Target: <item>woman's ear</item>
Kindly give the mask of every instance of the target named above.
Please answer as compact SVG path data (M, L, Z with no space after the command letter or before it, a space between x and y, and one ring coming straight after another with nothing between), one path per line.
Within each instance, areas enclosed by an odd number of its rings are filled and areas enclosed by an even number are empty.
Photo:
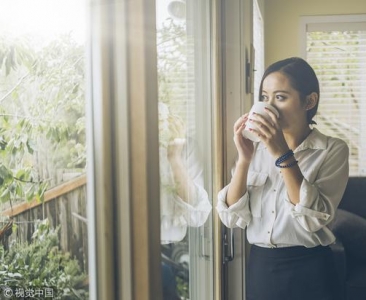
M318 101L318 94L315 92L312 93L306 97L306 110L309 110L316 106L316 105Z

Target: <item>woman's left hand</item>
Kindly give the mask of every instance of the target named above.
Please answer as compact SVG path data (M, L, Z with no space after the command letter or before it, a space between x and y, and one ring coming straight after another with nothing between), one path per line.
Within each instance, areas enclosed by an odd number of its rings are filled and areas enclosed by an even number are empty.
M289 148L285 139L282 129L279 124L277 116L273 112L266 108L267 113L270 117L270 120L268 120L260 114L254 114L255 119L251 118L249 121L256 125L257 129L251 129L251 131L257 134L262 142L266 145L270 153L276 158L282 155L289 150Z

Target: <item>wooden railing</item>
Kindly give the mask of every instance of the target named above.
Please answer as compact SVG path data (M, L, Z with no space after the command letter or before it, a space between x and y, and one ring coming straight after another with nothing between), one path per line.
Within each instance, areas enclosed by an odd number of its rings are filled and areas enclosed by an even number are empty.
M87 272L88 266L88 241L87 214L86 175L82 175L49 190L45 192L44 201L40 202L35 199L30 202L26 202L15 205L2 211L1 215L10 217L17 226L17 230L9 238L20 242L31 241L31 237L35 229L34 224L37 220L47 218L53 228L60 226L59 237L61 250L69 253L78 260L83 270Z
M16 205L11 208L9 208L2 212L3 216L13 217L23 213L28 210L41 205L46 202L53 200L78 188L86 184L86 175L83 175L62 184L51 189L45 192L44 198L44 202L40 202L34 199L30 202L26 202Z

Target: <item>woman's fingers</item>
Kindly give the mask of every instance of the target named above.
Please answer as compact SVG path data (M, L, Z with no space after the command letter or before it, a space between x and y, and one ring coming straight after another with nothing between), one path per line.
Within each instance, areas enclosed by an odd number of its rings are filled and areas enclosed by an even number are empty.
M266 111L270 117L272 121L272 124L274 124L274 126L278 128L278 118L280 117L276 117L278 116L274 114L273 111L269 110L271 109L265 108Z
M237 120L234 126L234 138L233 136L234 141L237 146L242 145L244 137L243 138L242 132L246 125L246 123L248 120L248 114L245 114Z
M176 115L171 115L168 117L169 123L169 128L173 138L181 138L185 137L185 125L183 119Z
M233 138L235 145L237 149L239 158L243 159L247 161L250 161L253 154L254 147L252 141L243 137L242 133L243 129L244 129L248 120L248 118L249 114L247 113L238 118L238 119L235 123L233 128L234 134Z
M238 129L243 127L247 121L248 119L248 113L247 113L243 115L235 122L234 127L234 132L235 134L238 130Z
M257 125L258 130L269 130L274 127L274 123L273 125L271 121L269 121L261 115L259 114L255 114L255 119L249 119L249 122L251 122Z
M244 123L240 125L234 133L236 135L242 135L242 132L245 127L245 123Z

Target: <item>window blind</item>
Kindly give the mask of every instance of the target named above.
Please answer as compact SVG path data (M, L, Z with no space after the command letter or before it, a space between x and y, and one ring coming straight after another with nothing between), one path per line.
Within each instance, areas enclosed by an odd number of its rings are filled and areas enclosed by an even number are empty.
M318 124L317 127L320 131L328 135L338 137L346 141L350 149L350 176L366 176L366 23L340 23L338 30L336 22L325 27L323 23L318 30L316 24L307 27L306 40L307 40L306 49L307 60L313 67L318 77L320 84L320 100L318 112L315 119ZM353 24L348 31L345 27L348 24Z

